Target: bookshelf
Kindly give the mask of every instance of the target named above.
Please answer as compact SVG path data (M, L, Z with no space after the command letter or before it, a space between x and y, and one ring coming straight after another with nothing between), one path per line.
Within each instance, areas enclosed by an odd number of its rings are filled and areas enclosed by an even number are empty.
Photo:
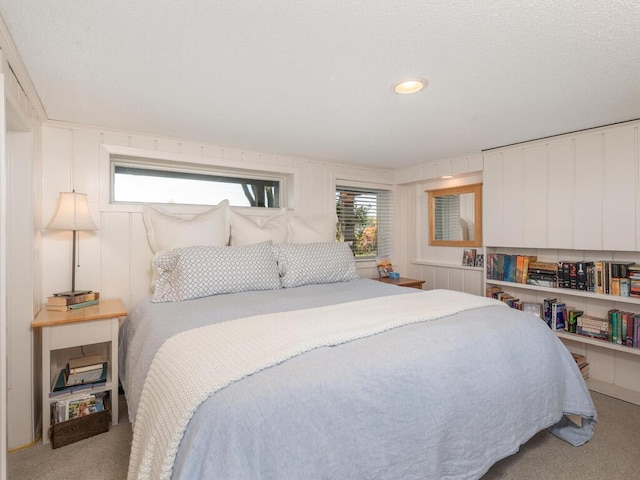
M557 336L571 352L585 355L590 365L590 378L586 380L588 387L592 390L640 405L640 349L616 344L602 340L563 331L555 331ZM498 286L504 291L518 297L521 301L542 303L545 297L553 297L594 317L607 318L607 311L613 308L640 313L640 298L620 296L566 288L548 287L486 278L485 270L485 286ZM541 262L604 260L615 262L633 261L640 264L640 255L636 252L615 252L542 249L530 249L499 247L486 247L485 255L492 253L499 253L521 255L536 255Z
M44 445L50 442L48 434L51 423L51 403L53 399L49 396L54 380L61 369L71 357L74 350L96 345L105 347L108 366L106 384L87 391L88 393L109 392L111 399L112 424L116 425L118 421L118 340L119 318L128 315L121 300L101 300L98 304L70 311L50 311L43 307L31 324L32 329L41 329L42 343L42 437ZM64 399L64 395L55 399Z

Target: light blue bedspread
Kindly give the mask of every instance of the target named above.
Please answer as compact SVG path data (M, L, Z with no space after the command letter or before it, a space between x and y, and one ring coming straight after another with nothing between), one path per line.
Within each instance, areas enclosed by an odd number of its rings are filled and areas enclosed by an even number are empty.
M519 446L541 430L551 426L553 433L577 446L591 438L595 409L575 361L545 323L534 317L508 308L492 307L453 315L434 322L410 325L335 347L317 349L250 376L217 392L200 406L188 426L176 460L173 478L294 479L305 478L472 479L481 477L494 462L517 451ZM309 286L265 292L248 292L166 304L143 302L131 312L121 331L121 376L133 422L144 379L154 354L164 340L181 330L256 314L297 309L407 292L409 290L368 280L359 280L347 283ZM565 412L586 418L581 428L562 419Z

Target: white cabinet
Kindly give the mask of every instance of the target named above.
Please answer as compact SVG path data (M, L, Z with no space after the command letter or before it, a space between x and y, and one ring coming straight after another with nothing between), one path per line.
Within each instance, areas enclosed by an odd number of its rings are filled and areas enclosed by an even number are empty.
M486 153L483 177L483 217L485 245L501 246L585 250L632 251L640 249L640 209L635 207L640 201L640 163L636 139L639 135L640 121L625 125L595 130L506 148Z

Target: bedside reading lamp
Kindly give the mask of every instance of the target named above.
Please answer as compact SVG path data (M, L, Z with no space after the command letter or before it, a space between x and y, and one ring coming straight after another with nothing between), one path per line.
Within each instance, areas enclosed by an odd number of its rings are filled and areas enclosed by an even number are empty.
M54 217L46 227L47 230L71 230L73 235L72 252L72 282L70 291L55 293L54 296L74 296L90 292L87 290L75 290L75 283L76 253L77 231L89 231L98 230L91 217L87 201L87 194L77 193L74 191L70 192L60 192L58 200L58 206Z

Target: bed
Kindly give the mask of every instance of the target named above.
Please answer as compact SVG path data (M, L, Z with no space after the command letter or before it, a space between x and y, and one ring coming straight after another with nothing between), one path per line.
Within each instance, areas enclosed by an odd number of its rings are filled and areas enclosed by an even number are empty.
M269 241L231 247L196 246L173 249L156 257L159 273L153 294L131 310L120 331L120 374L134 431L128 478L163 478L296 479L300 478L479 479L495 462L518 451L520 445L545 428L576 447L591 439L597 415L585 383L570 353L538 317L509 308L496 300L446 290L418 291L358 277L349 247L335 242L276 245Z

